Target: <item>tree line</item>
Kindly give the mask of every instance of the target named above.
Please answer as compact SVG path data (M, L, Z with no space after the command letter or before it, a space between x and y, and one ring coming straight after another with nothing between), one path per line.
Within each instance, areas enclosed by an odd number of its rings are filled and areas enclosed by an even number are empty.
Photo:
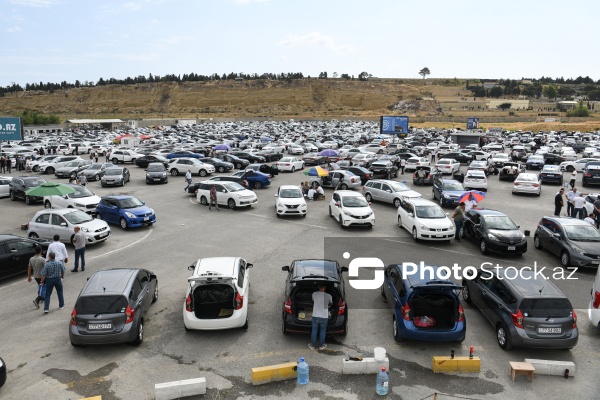
M504 96L516 96L523 95L532 98L540 98L542 95L550 99L563 98L569 98L578 95L586 96L589 100L596 101L600 100L600 81L596 85L590 77L582 78L580 77L574 80L570 79L565 80L561 78L555 81L548 78L544 78L537 80L532 80L532 84L522 84L520 80L502 79L496 81L497 85L489 89L485 89L483 85L478 82L473 84L467 81L466 88L472 92L474 97L489 97L498 98Z

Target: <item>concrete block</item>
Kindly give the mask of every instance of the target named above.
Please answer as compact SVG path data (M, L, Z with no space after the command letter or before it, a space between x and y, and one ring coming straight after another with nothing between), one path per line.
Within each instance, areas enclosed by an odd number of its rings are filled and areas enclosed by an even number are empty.
M342 374L348 375L361 374L374 374L378 373L381 369L381 367L385 367L389 372L389 359L385 357L385 360L381 362L377 361L373 358L363 358L363 361L355 361L342 359L343 361L342 370Z
M253 368L251 369L252 381L252 385L259 385L271 382L292 379L297 379L297 362L287 362L289 363Z
M472 359L468 357L454 357L453 359L449 356L433 356L432 361L432 369L434 373L447 372L480 372L481 362L479 357L473 357Z
M155 400L170 400L182 398L197 395L201 395L206 393L206 379L202 377L203 378L196 378L187 380L177 381L155 384Z
M525 359L526 362L528 362L534 366L536 375L545 375L564 376L565 369L569 369L569 377L574 377L576 372L576 366L573 362L565 361L544 360L532 359Z

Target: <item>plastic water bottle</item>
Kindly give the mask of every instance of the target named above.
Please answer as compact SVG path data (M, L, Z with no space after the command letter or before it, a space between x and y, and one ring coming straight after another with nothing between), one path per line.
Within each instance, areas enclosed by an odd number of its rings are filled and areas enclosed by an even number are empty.
M376 391L378 395L386 395L388 394L389 376L387 372L385 367L382 367L380 372L377 374L376 385Z
M305 385L309 383L309 367L304 358L302 357L301 357L297 366L297 383L300 385Z

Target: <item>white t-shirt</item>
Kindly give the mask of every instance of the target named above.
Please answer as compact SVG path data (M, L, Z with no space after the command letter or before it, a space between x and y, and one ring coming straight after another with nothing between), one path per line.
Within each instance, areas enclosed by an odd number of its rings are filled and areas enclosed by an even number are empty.
M329 314L328 310L329 306L332 302L332 296L325 292L317 291L312 294L313 303L313 309L312 318L329 318Z
M577 172L575 171L571 173L571 180L576 180L577 176Z
M477 206L477 202L476 202L472 200L469 200L465 201L465 212L468 211Z
M578 208L576 209L583 208L583 207L586 202L586 201L583 197L579 196L574 198L573 201L574 208Z
M592 218L588 216L588 217L585 218L584 221L585 222L589 223L590 225L595 226L595 222Z
M320 185L316 190L316 192L322 195L324 195L324 190Z
M307 195L309 199L313 199L315 194L316 193L314 189L310 188Z

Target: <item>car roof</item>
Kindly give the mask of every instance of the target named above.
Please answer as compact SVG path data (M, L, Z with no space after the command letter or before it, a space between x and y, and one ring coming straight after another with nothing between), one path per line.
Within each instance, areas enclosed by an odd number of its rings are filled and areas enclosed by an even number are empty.
M504 213L496 210L484 209L472 209L471 211L475 212L483 216L507 216Z
M138 269L118 269L101 270L94 273L88 280L80 296L86 296L110 294L126 294L125 292L131 280L137 273Z
M203 258L198 260L196 264L196 268L194 272L195 275L205 274L209 272L217 272L220 274L227 276L233 276L235 270L235 266L240 258L238 257L210 257L208 258Z
M107 198L113 199L120 200L137 197L133 195L119 194L121 195L107 195L102 197L102 199L109 199Z
M354 197L364 197L360 192L356 192L351 190L337 190L334 193L334 194L338 194L343 196Z
M421 286L426 286L428 282L432 282L433 281L447 283L453 283L448 279L437 279L435 276L439 274L434 273L433 276L427 277L425 273L422 274L420 273L421 267L418 263L417 266L420 272L402 277L408 282L410 288ZM426 266L431 268L436 271L440 268L440 266L427 264ZM402 264L396 264L396 267L400 269L402 268Z
M430 200L422 198L405 198L403 199L405 202L409 202L416 206L425 206L438 205L438 204Z
M588 226L590 225L586 222L582 220L576 218L568 217L553 217L555 216L549 217L543 217L549 220L552 220L558 223L563 226Z
M294 260L293 263L294 267L293 272L294 276L298 276L321 275L333 277L337 279L339 278L339 274L337 268L338 264L336 260L316 259L303 259L299 260Z
M546 279L542 280L538 280L534 271L523 269L516 275L512 271L508 273L504 268L498 266L498 276L502 278L502 282L510 286L515 290L523 297L556 297L567 298L551 281Z
M29 238L19 236L10 234L0 234L0 241L4 241L18 239L28 239L29 241Z

